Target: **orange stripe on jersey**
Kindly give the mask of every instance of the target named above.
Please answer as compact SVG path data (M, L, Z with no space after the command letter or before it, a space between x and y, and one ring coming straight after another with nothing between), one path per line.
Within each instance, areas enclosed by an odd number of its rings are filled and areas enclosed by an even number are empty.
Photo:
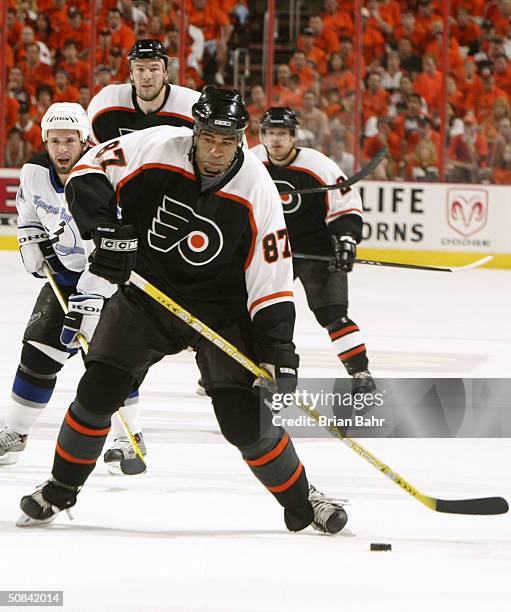
M293 291L285 291L283 292L279 292L265 296L256 300L250 305L249 310L249 314L257 306L261 303L284 296L289 297L293 297Z
M92 429L81 425L75 421L72 417L69 412L67 412L65 418L66 423L74 430L82 434L90 436L99 437L105 436L109 433L110 427L98 430Z
M337 331L330 334L330 337L332 341L336 339L354 331L359 331L359 329L357 325L351 325L353 326L349 326Z
M270 492L277 493L283 492L289 489L296 481L299 477L303 469L301 462L298 466L293 474L287 481L282 484L277 486L267 487Z
M332 219L338 216L351 213L354 212L358 213L363 216L363 211L357 208L352 208L347 210L338 212L328 215L328 220Z
M176 117L187 121L191 123L193 123L193 118L188 116L173 112L157 112L156 115L159 116L163 116Z
M286 432L284 436L274 448L257 459L250 460L246 458L246 463L252 467L256 467L264 465L268 463L277 457L283 452L287 445L289 441L289 437Z
M111 107L107 107L97 112L93 117L91 121L91 125L96 119L96 118L108 111L126 111L135 113L138 111L134 108L127 107L121 106L113 106Z
M154 163L145 164L138 168L119 182L116 188L116 194L118 201L120 197L120 191L125 184L134 178L145 170L155 168L166 169L173 172L180 174L190 179L195 181L196 179L195 175L182 168L174 166L168 164Z
M247 200L237 195L219 191L218 195L223 197L237 202L241 204L249 209L249 220L252 232L251 245L244 266L244 270L246 271L250 265L252 260L255 248L255 244L258 231L253 212L253 208L251 203Z
M83 164L83 165L76 166L71 170L69 174L71 175L72 173L87 169L99 170L100 172L104 173L104 170L100 167L99 167L88 165Z
M97 460L86 460L77 458L71 455L62 449L57 442L56 449L56 453L62 458L69 462L77 464L90 465L95 464Z
M365 351L366 349L365 344L363 344L349 351L340 354L339 356L341 360L345 360L360 353Z

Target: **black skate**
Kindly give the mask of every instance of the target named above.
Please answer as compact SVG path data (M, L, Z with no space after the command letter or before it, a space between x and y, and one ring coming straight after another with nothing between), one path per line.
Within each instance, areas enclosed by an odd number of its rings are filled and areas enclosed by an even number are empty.
M311 522L314 529L323 533L335 534L341 531L345 526L348 520L348 517L342 505L333 499L328 497L318 490L311 484L309 486L309 500L312 506L314 513L314 520Z
M114 439L112 446L105 452L103 459L107 466L108 471L114 475L137 475L145 472L147 468L145 463L137 456L131 442L127 436L123 436ZM146 448L142 433L135 433L134 437L144 457L146 456Z
M368 370L362 370L364 371L357 372L352 375L352 389L351 393L353 397L356 394L362 394L371 393L376 390L376 385L373 378L371 374Z
M0 432L0 465L11 465L17 462L19 457L19 453L25 449L27 442L27 434L21 434L5 426Z
M62 510L66 510L70 516L69 509L76 504L76 498L80 488L63 485L54 480L50 480L41 485L33 494L22 497L20 504L22 514L17 520L16 525L21 527L45 525L51 523Z

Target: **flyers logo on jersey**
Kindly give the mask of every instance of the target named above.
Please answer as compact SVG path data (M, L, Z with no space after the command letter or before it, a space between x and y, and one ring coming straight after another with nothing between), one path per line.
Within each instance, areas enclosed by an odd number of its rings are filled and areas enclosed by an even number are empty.
M283 209L284 214L288 214L292 213L296 211L300 208L302 200L300 194L289 194L287 195L282 195L281 198ZM274 180L276 186L279 191L286 191L291 189L295 189L295 186L288 182L283 180Z
M157 211L156 218L153 218L151 229L148 230L148 243L153 249L166 253L176 248L183 259L188 263L195 266L205 265L214 259L221 251L223 244L223 236L219 227L212 221L196 213L191 207L165 195Z

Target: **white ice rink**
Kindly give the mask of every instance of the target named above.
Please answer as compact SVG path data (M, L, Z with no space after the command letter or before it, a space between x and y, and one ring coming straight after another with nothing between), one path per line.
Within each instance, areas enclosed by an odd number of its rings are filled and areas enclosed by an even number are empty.
M285 530L281 508L253 477L236 451L220 437L208 400L194 395L197 372L191 353L184 353L154 366L142 388L143 421L148 449L149 473L136 477L111 477L101 461L81 493L71 523L63 513L49 529L16 529L19 499L47 478L59 425L84 368L75 357L62 371L53 400L30 435L28 447L17 465L0 468L0 590L29 589L64 590L64 610L108 611L323 612L413 612L439 610L454 612L502 612L511 610L511 514L494 517L469 517L437 514L423 506L336 440L296 440L296 446L312 482L329 494L349 498L349 526L356 536L323 537L310 529L295 535ZM509 377L511 370L511 272L487 270L450 274L359 267L351 276L351 314L365 334L373 373L378 376L426 376ZM364 445L424 492L438 497L457 498L492 495L511 497L511 440L394 440L362 440ZM20 339L40 284L25 272L15 252L1 252L1 418L20 354ZM297 286L297 343L302 360L301 376L337 376L340 370L327 338L306 308L303 293ZM368 552L371 541L392 543L393 552Z

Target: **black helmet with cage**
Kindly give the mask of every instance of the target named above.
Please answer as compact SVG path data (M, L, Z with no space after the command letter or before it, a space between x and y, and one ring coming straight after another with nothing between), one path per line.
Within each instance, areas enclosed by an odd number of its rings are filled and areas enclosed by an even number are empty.
M271 107L266 110L261 120L260 130L263 134L268 129L286 129L291 131L293 136L296 136L297 131L299 124L298 117L294 111L287 107Z
M167 69L169 59L165 47L161 41L156 39L143 39L135 42L127 57L128 61L151 59L161 59L164 63L165 69Z
M248 125L249 116L241 95L237 90L220 89L214 86L207 86L196 103L192 106L192 114L195 121L194 131L197 135L201 129L206 128L211 131L223 134L233 134L239 136L240 140L244 132Z

